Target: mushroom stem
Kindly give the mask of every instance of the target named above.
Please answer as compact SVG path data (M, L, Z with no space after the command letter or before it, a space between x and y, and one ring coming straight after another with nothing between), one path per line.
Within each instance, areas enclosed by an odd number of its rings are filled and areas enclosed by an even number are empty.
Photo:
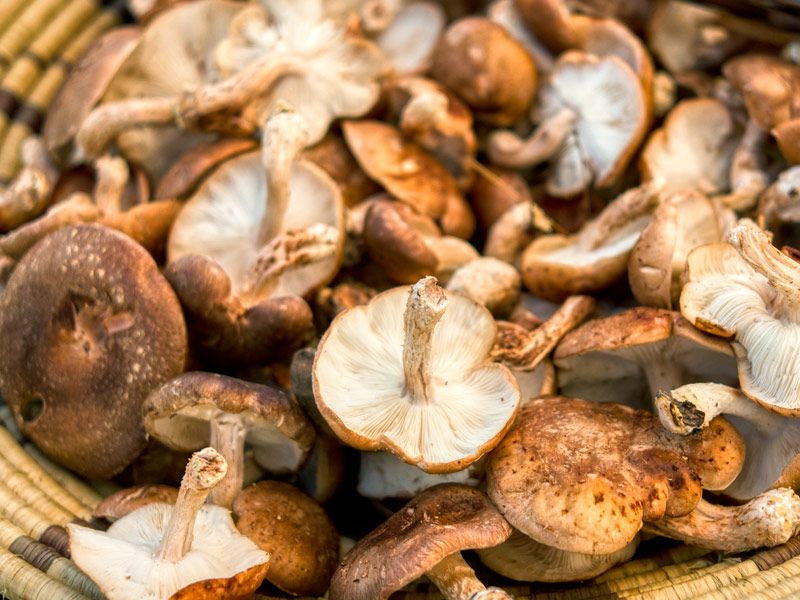
M501 216L489 229L484 248L484 255L490 257L498 259L513 265L521 251L531 240L533 235L533 222L532 203L522 202L514 205L505 212Z
M265 169L267 185L266 208L261 220L258 242L264 244L272 240L282 229L290 198L290 189L292 165L307 143L308 133L303 118L290 107L282 105L265 123L262 141L262 162Z
M752 209L756 201L769 184L769 176L765 172L761 163L761 158L764 154L764 146L768 138L767 133L752 118L747 124L744 133L734 154L730 170L731 187L732 193L722 198L722 202L729 208L739 211L746 211Z
M94 188L94 201L104 217L122 212L122 198L129 179L129 171L127 163L121 157L108 155L99 158L94 162L97 174L97 181Z
M667 392L679 386L683 379L683 375L679 366L676 362L667 357L663 358L657 357L650 360L645 361L642 366L647 380L651 396L655 397L663 392Z
M761 547L771 547L784 543L800 531L800 499L791 489L782 488L767 491L741 506L720 506L702 500L692 512L680 517L669 517L646 525L646 530L691 544L731 553L738 553Z
M471 600L475 598L487 597L486 594L479 596L482 592L488 592L487 588L477 578L474 571L464 560L461 554L457 552L445 558L436 565L427 573L427 577L436 585L446 600ZM500 591L501 595L494 594L490 597L498 599L511 597Z
M210 493L207 502L230 509L236 496L242 489L244 478L244 466L245 440L249 430L240 415L219 411L211 420L210 446L220 453L228 465L227 474L217 486Z
M444 290L439 285L434 277L428 276L418 281L411 289L404 314L404 337L403 356L404 378L407 392L412 402L425 404L431 402L430 388L432 376L430 369L430 355L435 327L444 314L448 303Z
M562 108L558 112L544 120L536 129L527 140L522 139L510 131L499 131L491 135L488 145L488 154L491 161L497 165L514 168L521 168L530 167L552 158L559 150L568 136L573 131L577 117L576 112L569 108Z
M652 211L658 203L659 193L665 183L659 179L654 179L627 191L615 199L592 221L578 233L578 242L580 247L590 250L596 249L606 242L614 232L629 224L635 219Z
M225 459L213 448L205 448L192 455L182 480L177 500L166 528L162 542L155 555L158 560L175 563L182 559L188 552L192 545L194 525L198 511L204 503L212 488L225 477L227 470Z

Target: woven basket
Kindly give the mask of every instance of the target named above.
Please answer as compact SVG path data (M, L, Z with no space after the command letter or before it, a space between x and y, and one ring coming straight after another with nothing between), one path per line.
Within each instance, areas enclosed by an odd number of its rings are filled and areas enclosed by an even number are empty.
M94 508L110 488L92 487L47 459L33 445L22 446L14 434L15 427L6 407L1 407L0 419L8 428L0 426L0 597L15 600L102 600L100 590L69 560L65 524L88 521ZM0 0L0 186L6 185L20 169L20 145L28 135L40 132L46 111L73 64L100 34L122 21L127 10L121 0L106 4L96 0ZM505 588L519 600L610 600L615 599L678 600L691 599L714 600L775 600L800 598L800 535L782 546L745 556L724 557L697 547L678 546L644 557L638 557L587 583L569 585L511 584ZM393 596L399 600L439 600L442 595L421 583Z

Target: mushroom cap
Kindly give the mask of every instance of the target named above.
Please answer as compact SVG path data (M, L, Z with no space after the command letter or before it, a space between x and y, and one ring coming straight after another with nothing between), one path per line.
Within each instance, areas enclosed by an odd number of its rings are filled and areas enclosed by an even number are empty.
M376 529L360 540L345 557L333 577L329 593L331 600L386 600L394 592L424 574L449 555L464 550L494 546L506 540L511 533L511 528L482 492L466 486L455 484L441 484L424 491Z
M440 3L427 1L404 2L389 26L374 39L376 43L397 74L407 74L423 72L429 68L434 50L447 21L447 17Z
M478 550L477 552L482 562L491 569L505 577L519 581L561 582L586 580L598 576L614 566L630 559L636 551L639 541L638 536L623 548L611 554L585 554L565 551L537 542L515 529L510 538L498 546Z
M411 286L391 289L378 295L366 305L352 308L336 317L320 342L314 361L314 394L320 411L338 437L345 443L362 450L387 450L430 473L454 472L465 468L494 446L509 428L520 403L520 391L510 371L501 365L491 363L487 357L496 337L496 325L488 310L467 297L444 291L449 305L433 331L430 359L431 378L430 403L414 403L406 388L403 363L404 315Z
M446 287L450 290L467 296L486 307L494 314L508 314L519 301L521 280L519 273L514 267L493 257L480 257L458 268L449 279Z
M348 207L354 207L367 198L380 191L380 187L368 177L358 164L340 134L328 133L318 144L304 151L303 157L323 169L336 183L341 191L344 203Z
M56 155L61 153L73 140L84 119L100 100L122 64L136 47L141 37L141 29L137 27L117 27L98 38L89 48L70 72L70 76L59 91L48 110L43 132L43 139L50 153Z
M520 119L534 100L538 82L536 67L531 57L522 45L499 25L483 17L466 17L451 23L440 39L434 54L431 74L438 81L450 89L473 109L476 119L503 126L511 124Z
M558 372L559 389L565 394L600 402L615 402L648 407L653 397L644 370L646 364L651 363L655 369L678 369L682 379L676 386L691 382L710 381L735 385L737 378L734 356L730 345L724 341L696 330L679 313L660 309L638 307L604 318L591 320L566 335L555 350L554 359Z
M206 504L197 513L190 550L182 559L175 563L157 560L154 556L163 538L173 510L172 505L157 503L142 507L117 521L105 532L73 524L68 524L71 558L98 586L107 597L122 600L162 600L166 598L190 598L199 600L249 598L261 583L267 570L269 556L237 531L228 510L220 507Z
M777 143L784 158L791 164L796 165L800 162L800 119L792 119L783 122L776 126L771 132Z
M210 438L210 420L220 411L241 416L248 428L246 442L253 446L256 460L274 472L296 471L303 463L312 447L315 435L313 427L292 397L274 388L212 373L191 372L180 375L156 389L149 395L142 408L145 427L149 434L172 449L180 451L193 451L208 446Z
M710 98L692 98L680 102L670 111L661 128L652 133L643 150L640 159L640 170L644 181L660 178L664 181L666 190L697 189L707 194L716 194L729 189L729 173L733 154L737 143L735 125L730 112L720 101Z
M160 484L143 484L120 490L103 499L95 508L92 514L93 518L104 518L109 521L113 522L138 509L149 504L160 503L174 505L178 497L178 489L172 486Z
M295 595L310 596L321 596L327 589L332 575L339 561L339 536L321 505L289 484L276 481L263 481L247 487L238 494L232 506L239 531L253 541L270 556L269 568L266 579L282 590Z
M516 0L515 4L525 24L535 36L539 40L554 52L559 53L574 47L577 42L577 36L574 30L573 18L563 0Z
M686 284L681 295L681 313L696 327L714 334L734 338L732 345L737 357L740 387L745 394L769 410L794 416L800 415L800 364L797 360L800 350L800 323L796 301L790 301L778 289L781 284L756 271L730 243L704 245L689 254L686 270ZM791 293L795 294L800 276L800 265L772 246L766 234L752 223L748 226L735 228L730 235L751 235L755 237L756 252L764 253L752 260L758 261L766 256L782 264L791 282Z
M800 92L800 67L778 57L762 54L745 54L727 61L723 67L723 73L726 79L742 94L748 114L762 129L770 130L784 122L800 116L800 101L796 98Z
M523 533L537 541L566 551L587 554L610 554L621 550L633 540L645 521L686 514L701 500L702 486L724 487L737 476L744 460L744 443L733 427L722 419L716 419L714 430L704 430L699 436L679 436L666 432L652 413L612 403L600 403L557 396L533 400L522 408L514 426L487 461L487 493L509 522Z
M430 154L414 143L406 140L396 128L379 120L344 121L342 128L347 144L360 165L371 178L379 183L394 197L410 205L421 214L436 218L442 216L451 196L461 196L458 187L452 175Z
M17 265L0 300L0 336L4 340L4 351L0 357L0 389L23 433L53 459L87 477L108 478L128 465L145 446L145 434L141 422L141 403L153 388L184 370L187 350L186 328L177 298L148 253L128 237L101 225L77 225L62 228L35 245Z
M548 180L548 192L560 196L568 196L583 188L575 182L584 181L585 175L571 173L576 161L583 164L581 168L600 187L610 186L619 177L629 162L647 130L647 107L645 94L639 78L625 61L614 55L599 57L586 52L570 51L560 57L539 95L539 111L543 119L554 116L567 107L577 113L573 132L555 160L554 171Z
M187 202L175 220L168 243L168 261L172 263L188 255L200 255L214 260L228 275L233 293L237 294L242 290L248 269L254 262L261 245L259 238L261 221L269 203L266 175L258 151L238 156L225 162L210 176ZM270 297L304 295L330 281L338 269L344 250L344 208L338 187L319 167L307 161L300 160L292 164L290 180L290 197L281 231L301 230L320 223L334 227L339 232L335 255L313 263L295 268L281 275L274 289L270 291Z

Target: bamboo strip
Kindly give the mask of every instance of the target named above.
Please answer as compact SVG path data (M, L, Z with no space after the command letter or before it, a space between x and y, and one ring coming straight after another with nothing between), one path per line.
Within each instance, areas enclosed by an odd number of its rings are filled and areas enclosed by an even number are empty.
M70 472L55 463L48 458L33 444L27 443L24 447L26 453L30 455L37 464L61 486L75 498L91 511L102 501L103 497L92 488Z
M614 568L594 579L593 582L602 582L611 581L659 569L664 566L687 562L713 553L706 549L695 546L682 545L664 551L654 556L645 558L635 559Z
M7 28L15 21L23 9L28 4L28 0L0 0L0 37L4 33Z
M700 569L672 578L668 578L661 581L643 585L640 587L632 587L617 592L617 598L635 598L646 592L652 592L679 585L685 583L693 582L705 577L711 577L729 569L734 565L742 564L740 559L734 563L730 562L724 562L716 563Z
M55 524L46 518L34 508L28 506L19 498L7 489L0 487L0 515L13 523L22 529L26 534L35 539L40 540L47 530Z
M14 20L0 38L0 61L10 64L24 49L34 37L51 18L64 8L70 0L32 0ZM0 68L0 73L4 72Z
M0 594L11 600L87 600L86 596L75 591L49 577L14 554L7 550L0 550Z
M33 508L54 524L63 526L75 519L74 515L52 500L38 488L31 486L24 476L18 473L19 477L15 476L10 479L5 479L0 482L0 488L7 490L15 495L32 508Z
M772 594L774 589L781 583L790 580L797 580L788 586L790 588L800 583L800 557L796 557L783 564L754 574L723 587L708 592L699 597L705 600L732 600L742 598L751 598L755 593L769 591L769 598L780 598L784 592Z

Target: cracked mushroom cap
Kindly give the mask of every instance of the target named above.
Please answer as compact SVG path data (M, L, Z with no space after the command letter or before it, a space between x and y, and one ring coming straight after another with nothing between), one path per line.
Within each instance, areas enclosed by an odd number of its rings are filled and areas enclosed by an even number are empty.
M141 405L150 390L183 371L187 352L186 328L177 298L150 255L129 237L100 225L77 225L62 228L35 245L17 265L0 300L0 329L4 350L0 356L0 389L22 431L53 459L87 477L106 478L118 473L138 455L145 446L145 434L141 421Z
M441 484L424 491L380 526L357 543L341 563L331 582L330 594L331 600L386 600L391 594L426 573L447 557L463 550L494 546L506 540L511 533L511 528L482 492L466 486L455 484Z
M666 190L696 189L708 195L717 194L729 189L729 174L733 155L738 141L734 121L729 111L720 101L710 98L694 98L680 101L669 113L661 128L651 134L640 156L640 169L643 181L659 178L664 181Z
M259 152L251 152L224 162L202 185L184 206L173 224L168 243L168 260L170 264L190 255L204 256L216 262L229 275L232 294L240 296L246 287L249 270L255 266L261 247L285 233L298 232L318 226L329 226L335 233L333 255L311 263L295 267L277 276L276 284L270 289L247 295L245 304L252 305L265 299L286 296L302 296L330 281L338 270L344 250L344 209L339 188L319 167L303 159L292 163L289 187L289 198L282 224L275 238L261 242L261 223L266 211L270 210L269 187Z
M474 462L497 443L510 426L520 402L520 391L510 370L490 361L489 354L496 336L496 324L488 310L471 299L440 289L432 277L426 277L413 286L394 288L378 295L366 305L352 308L336 317L319 344L313 367L314 393L319 410L342 442L362 450L387 450L430 473L443 473L461 470Z
M339 535L321 505L289 484L276 481L263 481L247 487L237 495L232 507L238 530L253 541L271 557L266 580L284 591L294 595L317 596L324 594L339 560Z
M639 407L649 407L654 396L660 392L670 390L686 383L712 381L734 385L737 380L735 361L730 345L724 341L696 330L679 313L660 309L637 307L609 317L590 321L565 336L556 349L553 359L557 368L559 389L565 394L600 402L616 402Z
M702 498L702 489L723 489L737 476L744 460L744 443L734 428L723 419L717 419L712 428L690 437L679 436L666 432L652 413L612 403L599 403L557 396L533 400L522 409L514 426L487 461L487 493L500 511L513 526L536 541L566 551L587 554L610 554L621 550L633 541L644 522L689 513Z
M769 410L794 416L800 415L800 362L796 359L800 352L800 307L797 292L800 281L800 264L773 246L767 234L751 221L743 220L728 234L728 243L707 245L693 251L687 260L686 282L681 295L681 312L686 319L700 329L716 335L733 338L732 345L737 358L741 390L748 396Z
M145 427L149 434L173 450L188 452L210 445L210 422L218 413L229 413L243 418L247 431L246 443L253 447L256 460L273 472L294 472L301 466L311 449L314 439L314 429L294 400L287 394L274 388L212 373L190 372L175 378L156 389L149 395L142 408Z

